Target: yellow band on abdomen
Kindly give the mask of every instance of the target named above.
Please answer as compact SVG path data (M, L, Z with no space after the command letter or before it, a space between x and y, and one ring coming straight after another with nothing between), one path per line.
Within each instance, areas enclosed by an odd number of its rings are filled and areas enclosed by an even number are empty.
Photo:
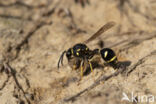
M115 60L116 58L116 56L113 57L113 58L106 62L109 63Z

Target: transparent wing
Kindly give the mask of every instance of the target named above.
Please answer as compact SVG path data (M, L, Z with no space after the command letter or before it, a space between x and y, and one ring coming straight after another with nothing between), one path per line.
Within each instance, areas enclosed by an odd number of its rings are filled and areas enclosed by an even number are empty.
M109 22L104 25L95 33L87 40L84 42L85 44L88 43L98 37L103 33L114 26L115 24L115 22L111 21Z

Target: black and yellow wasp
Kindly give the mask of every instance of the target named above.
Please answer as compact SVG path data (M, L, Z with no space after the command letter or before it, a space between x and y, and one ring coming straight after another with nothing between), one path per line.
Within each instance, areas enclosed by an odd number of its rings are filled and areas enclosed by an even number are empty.
M94 34L87 40L85 42L76 44L72 47L67 50L67 51L65 50L61 55L58 62L58 70L61 62L62 66L63 64L63 57L65 53L69 64L72 69L74 69L74 70L79 68L80 66L81 68L81 79L83 76L84 68L85 62L89 63L89 66L91 70L92 73L93 69L90 59L95 55L98 54L100 54L104 61L109 64L113 64L112 65L116 63L117 62L117 58L113 50L109 48L105 48L101 50L97 49L91 50L85 45L96 38L109 29L115 25L115 22L109 22L104 25Z

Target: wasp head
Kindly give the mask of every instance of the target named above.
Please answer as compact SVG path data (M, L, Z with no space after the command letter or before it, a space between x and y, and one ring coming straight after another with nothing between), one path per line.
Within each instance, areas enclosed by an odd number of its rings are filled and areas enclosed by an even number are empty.
M69 48L66 53L66 55L67 59L71 59L72 55L72 50L73 49Z

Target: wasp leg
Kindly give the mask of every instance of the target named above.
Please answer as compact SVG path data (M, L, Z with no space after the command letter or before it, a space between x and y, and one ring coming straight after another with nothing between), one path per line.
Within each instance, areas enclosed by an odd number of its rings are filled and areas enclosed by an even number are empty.
M90 61L88 61L90 66L91 72L93 72L93 68L92 65Z
M80 78L77 84L78 85L80 85L80 81L82 80L83 76L84 64L84 60L82 60L80 66L80 70L81 70L80 74Z
M95 78L92 65L90 61L88 60L89 65L92 73L93 73L93 77L95 81Z
M83 77L84 69L85 66L84 65L85 60L83 59L80 66L81 70L80 68L81 72L81 78L80 81Z
M81 80L83 77L83 66L81 64Z

